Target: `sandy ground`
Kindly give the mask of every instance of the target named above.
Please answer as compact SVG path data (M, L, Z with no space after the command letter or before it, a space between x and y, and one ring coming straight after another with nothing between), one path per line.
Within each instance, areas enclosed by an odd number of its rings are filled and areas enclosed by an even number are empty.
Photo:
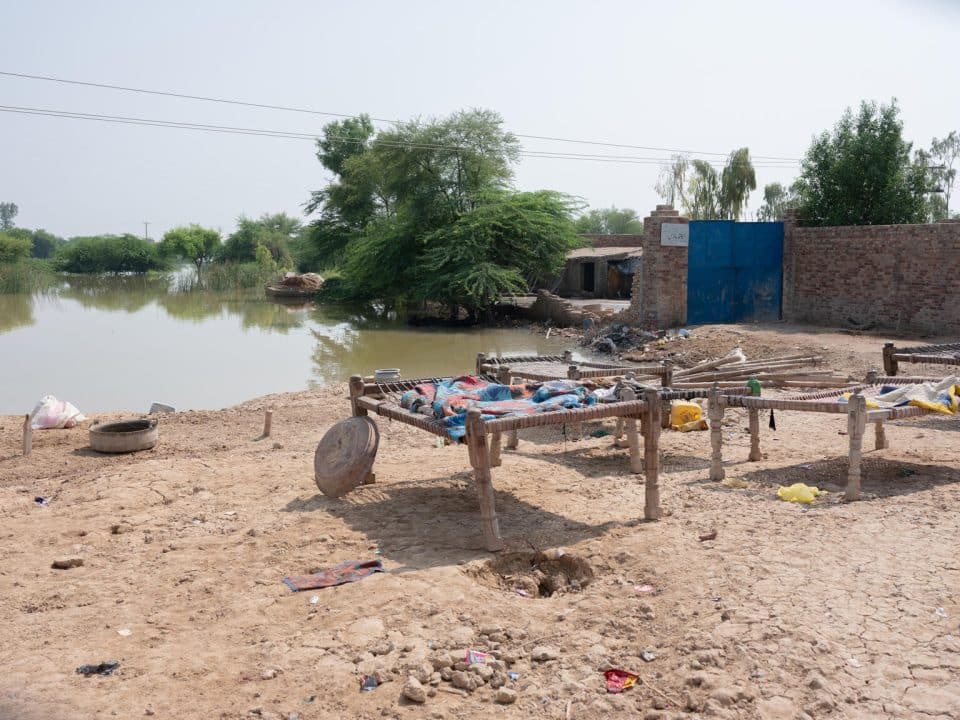
M163 417L158 448L131 456L104 457L88 451L85 429L35 433L33 456L19 457L20 418L0 417L0 664L0 718L443 718L483 717L950 718L960 717L960 604L958 420L947 416L895 423L887 429L891 449L874 452L869 430L864 463L864 500L846 505L838 500L846 465L845 417L778 412L776 432L762 426L763 462L747 463L749 440L743 411L729 411L724 432L727 475L748 482L738 490L708 482L709 434L665 432L662 439L662 521L642 523L643 478L629 474L626 451L612 447L609 437L570 442L556 429L527 433L494 474L502 532L512 553L562 546L589 567L593 580L543 598L518 595L525 578L500 579L508 562L481 550L477 507L465 447L437 448L433 436L382 419L376 482L336 501L319 494L312 479L312 452L328 426L349 414L344 387L260 399L220 412L185 412ZM836 369L856 375L879 363L882 338L776 326L701 329L683 351L691 355L725 352L738 341L750 355L816 348ZM466 694L442 680L423 706L400 697L408 667L425 676L468 648L494 650L517 677L506 682L518 699L500 706L488 686ZM292 594L280 578L347 560L380 557L388 571L342 587ZM776 488L800 480L835 491L809 508L777 501ZM602 672L610 666L635 671L641 682L621 695L605 694ZM76 666L114 659L122 664L111 677L81 677ZM266 405L276 407L273 438L257 441ZM386 682L371 692L360 692L359 677L377 670ZM53 559L82 557L83 566L55 571Z

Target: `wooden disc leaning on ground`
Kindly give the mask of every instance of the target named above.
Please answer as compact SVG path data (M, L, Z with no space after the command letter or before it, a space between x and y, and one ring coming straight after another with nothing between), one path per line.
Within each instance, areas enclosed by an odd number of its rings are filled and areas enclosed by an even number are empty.
M379 431L374 421L364 416L358 416L336 423L323 437L316 449L314 463L316 485L326 495L332 497L343 496L362 483L370 472L377 452L379 440Z

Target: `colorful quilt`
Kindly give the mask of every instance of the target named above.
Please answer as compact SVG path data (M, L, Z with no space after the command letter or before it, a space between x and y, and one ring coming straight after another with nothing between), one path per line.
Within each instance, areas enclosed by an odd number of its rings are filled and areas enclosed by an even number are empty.
M950 376L939 381L896 386L883 386L879 395L867 399L867 407L876 409L903 406L915 406L930 411L945 414L957 414L960 409L960 377ZM837 401L842 403L848 402L851 393L845 393Z
M460 443L464 440L467 411L473 408L480 409L484 420L500 417L519 416L588 406L596 403L596 397L586 388L574 381L560 380L535 384L505 385L488 382L473 376L461 376L434 383L423 383L404 393L401 399L401 406L411 411L431 416L442 421L450 438Z

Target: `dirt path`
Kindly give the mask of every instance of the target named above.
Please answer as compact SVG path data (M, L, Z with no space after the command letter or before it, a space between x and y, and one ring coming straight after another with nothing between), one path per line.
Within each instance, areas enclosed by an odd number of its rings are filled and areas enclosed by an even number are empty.
M863 501L846 505L838 500L845 474L845 418L778 412L776 432L762 426L763 462L747 463L746 415L730 410L724 432L726 473L749 484L739 490L708 482L709 434L666 432L662 440L662 522L642 523L642 479L629 474L626 454L603 437L569 442L555 429L529 433L494 473L501 527L510 552L561 547L590 564L593 581L543 598L518 595L525 579L502 580L486 563L504 561L480 550L479 521L465 447L437 448L431 435L383 420L376 482L336 501L318 494L312 480L312 452L326 428L348 414L344 388L262 398L222 412L187 412L163 417L160 446L146 453L110 458L88 453L84 429L36 433L32 457L19 458L19 419L0 417L0 623L3 629L0 718L276 718L487 717L948 718L960 716L960 605L958 420L949 416L891 424L889 449L865 454ZM834 368L857 375L879 363L880 339L785 327L756 329L702 328L687 350L723 354L738 340L748 355L819 346ZM519 677L506 681L518 699L500 707L488 687L458 694L446 680L422 706L400 698L408 667L425 675L467 648L494 650ZM292 594L280 578L346 560L379 558L388 571L342 587ZM835 491L810 508L779 502L775 488L801 480ZM642 682L619 696L604 693L602 671L611 666L634 670ZM113 659L122 664L111 677L81 677L76 666ZM274 438L257 442L266 403L275 407ZM361 694L359 677L377 671L387 683ZM53 559L80 556L82 567L54 571ZM699 535L716 530L716 540L700 542Z

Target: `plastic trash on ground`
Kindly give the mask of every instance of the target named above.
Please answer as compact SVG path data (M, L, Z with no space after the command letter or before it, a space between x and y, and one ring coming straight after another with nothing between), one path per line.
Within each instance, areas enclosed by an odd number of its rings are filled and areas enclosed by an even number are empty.
M817 496L827 494L826 491L820 490L817 487L809 486L803 483L796 483L788 487L781 486L777 491L777 495L781 500L806 504L812 503Z
M31 414L31 426L33 430L71 428L87 418L71 403L57 400L52 394L42 397Z
M678 400L672 402L670 421L671 426L676 430L681 426L698 421L702 419L703 410L699 404L693 402Z

